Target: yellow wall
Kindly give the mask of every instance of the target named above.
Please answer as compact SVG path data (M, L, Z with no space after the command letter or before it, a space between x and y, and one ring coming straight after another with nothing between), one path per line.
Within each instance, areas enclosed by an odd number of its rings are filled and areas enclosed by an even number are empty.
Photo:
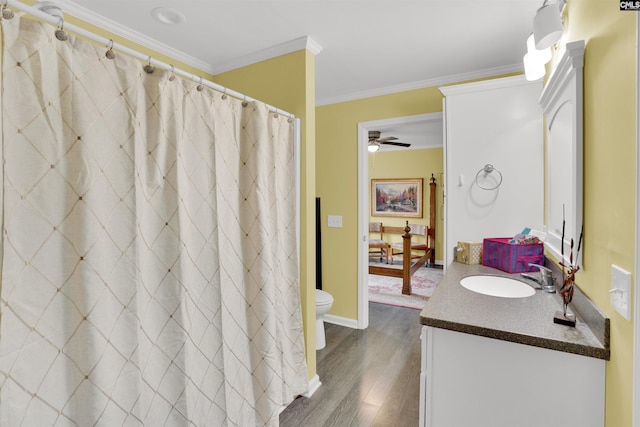
M358 291L357 282L358 226L358 138L357 125L361 122L408 116L442 111L442 95L436 87L432 87L317 107L316 112L317 131L316 136L316 195L321 198L322 208L322 244L323 288L334 296L334 304L329 314L351 319L357 319L357 301ZM327 228L326 219L327 215L341 215L343 219L343 228Z
M387 226L404 226L407 219L411 223L429 225L429 212L430 184L431 173L436 179L436 260L442 260L443 251L443 222L441 217L442 209L442 188L440 180L443 169L443 148L437 148L410 150L404 150L384 152L384 148L377 152L369 154L369 179L415 178L423 178L423 218L398 218L392 217L370 216L370 221L381 222ZM402 242L400 235L384 237L388 242ZM370 192L370 203L372 197Z
M301 244L300 252L301 278L300 284L308 370L309 379L316 374L315 329L315 198L316 191L315 138L315 56L306 50L302 50L215 76L215 82L248 95L292 113L301 120Z
M569 0L565 14L565 27L566 41L585 40L584 93L584 237L583 245L584 270L578 274L576 283L611 320L611 360L606 367L606 425L610 427L632 426L633 321L626 320L610 307L610 264L614 264L634 273L635 242L636 164L635 132L636 114L636 74L635 27L636 13L618 11L618 2L595 0Z

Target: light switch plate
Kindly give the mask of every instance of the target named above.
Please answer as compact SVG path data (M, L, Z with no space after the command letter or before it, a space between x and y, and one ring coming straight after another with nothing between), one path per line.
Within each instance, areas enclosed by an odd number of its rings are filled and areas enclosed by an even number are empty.
M611 306L626 319L631 320L631 281L632 277L631 273L613 264L611 266L611 287L610 291L611 297Z
M342 216L332 215L328 215L328 227L341 228L342 226Z

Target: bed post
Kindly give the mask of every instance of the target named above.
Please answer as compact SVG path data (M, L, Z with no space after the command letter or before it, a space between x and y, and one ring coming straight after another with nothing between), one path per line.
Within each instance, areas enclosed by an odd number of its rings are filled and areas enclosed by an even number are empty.
M402 294L409 295L411 292L411 237L410 231L412 230L409 226L408 221L406 221L406 225L404 229L403 242L403 260L402 258L403 266L403 281Z
M435 264L435 254L436 212L436 180L432 172L432 176L430 180L430 219L428 235L428 239L429 241L425 243L430 250L430 258L429 262L431 266Z

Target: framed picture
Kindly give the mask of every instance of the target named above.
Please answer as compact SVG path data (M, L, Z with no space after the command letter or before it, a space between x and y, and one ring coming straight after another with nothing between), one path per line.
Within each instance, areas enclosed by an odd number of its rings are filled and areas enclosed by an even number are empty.
M419 218L423 217L423 178L416 178L414 179L371 179L371 216L406 217Z

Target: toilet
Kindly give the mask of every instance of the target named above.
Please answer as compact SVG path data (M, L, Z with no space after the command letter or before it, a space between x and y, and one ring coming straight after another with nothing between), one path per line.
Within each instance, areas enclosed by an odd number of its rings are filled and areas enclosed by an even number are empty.
M323 349L326 345L324 325L324 316L331 308L334 300L331 294L316 288L316 350Z

